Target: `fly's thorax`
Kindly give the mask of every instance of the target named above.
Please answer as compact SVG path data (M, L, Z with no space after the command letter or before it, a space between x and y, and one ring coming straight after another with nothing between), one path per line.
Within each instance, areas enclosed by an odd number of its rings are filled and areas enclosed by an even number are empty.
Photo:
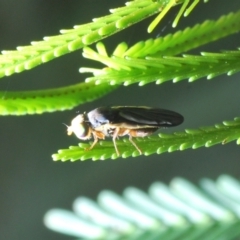
M112 136L116 128L115 126L111 126L110 124L103 124L105 125L101 125L93 129L96 131L101 132L107 137L108 137Z
M101 127L101 125L108 124L110 122L109 117L109 112L108 108L104 107L100 107L93 110L86 114L86 117L91 125L93 129L95 129L99 127Z
M75 134L77 138L84 140L91 138L91 128L88 122L86 121L85 120L85 115L83 114L79 114L71 121L71 125L68 128L68 135L72 134L73 133Z

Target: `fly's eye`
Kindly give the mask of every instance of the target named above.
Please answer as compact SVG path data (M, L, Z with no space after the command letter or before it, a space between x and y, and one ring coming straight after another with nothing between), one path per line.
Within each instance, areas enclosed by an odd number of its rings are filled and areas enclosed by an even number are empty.
M82 123L80 124L73 129L73 131L75 134L79 139L83 139L88 138L89 128L88 124L84 123Z
M74 118L71 123L71 126L68 127L68 134L69 136L72 132L80 139L88 139L89 137L89 126L84 120L84 118L82 114Z

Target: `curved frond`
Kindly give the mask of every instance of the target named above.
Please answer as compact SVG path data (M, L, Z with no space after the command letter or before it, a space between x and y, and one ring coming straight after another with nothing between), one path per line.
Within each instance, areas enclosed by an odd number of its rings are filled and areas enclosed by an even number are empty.
M212 42L232 34L236 33L240 31L240 11L229 14L221 17L217 20L208 20L196 25L177 32L173 34L169 34L164 37L161 37L154 39L151 38L145 41L141 41L135 44L129 48L125 42L120 43L109 57L117 57L122 58L129 57L140 58L144 58L147 56L152 56L156 57L163 56L171 56L179 54L190 50L200 46L204 44ZM97 52L98 57L95 61L101 61L105 59L98 59L102 56L105 57L109 56L105 53L107 52L106 48L103 52L103 47L98 47L99 42L97 45L98 54ZM83 48L83 56L87 58L94 59L91 53L95 52L88 47ZM109 65L104 62L104 64Z
M65 29L60 31L61 35L46 37L44 37L43 41L37 41L31 42L31 45L27 46L21 46L17 47L17 50L7 51L2 51L2 55L0 55L0 78L4 76L9 76L15 73L19 73L23 71L31 69L43 63L45 63L58 57L94 43L107 37L115 33L160 11L163 11L160 17L158 16L151 25L149 29L153 30L154 26L156 26L162 17L167 13L169 9L177 4L184 3L183 6L174 22L175 27L180 16L186 7L189 0L183 0L179 1L171 0L160 0L156 1L148 0L135 0L130 2L127 2L125 7L110 10L111 14L103 17L93 19L92 23L77 25L72 29ZM200 0L194 0L192 5L189 8L194 5L194 3Z
M240 71L240 51L226 51L222 53L202 53L202 56L190 55L183 55L183 57L173 57L169 56L157 57L147 57L143 59L128 57L123 58L115 57L109 58L105 56L101 56L95 52L90 57L109 65L111 68L97 69L87 69L85 68L79 69L83 72L92 72L96 76L87 78L85 82L95 82L96 84L109 83L112 85L119 84L123 84L126 86L135 83L139 83L140 86L153 82L160 84L167 81L172 80L174 83L188 78L190 83L203 77L207 77L207 79L211 79L219 75L224 74L232 75L233 74Z
M193 27L188 27L183 30L177 31L173 34L169 34L165 36L154 39L149 39L145 41L141 41L137 43L133 46L127 49L123 52L121 54L122 57L129 56L129 57L142 58L148 56L161 56L166 55L170 56L180 54L208 43L212 42L240 31L240 11L234 13L230 13L222 16L216 20L207 20L202 23L194 25Z
M223 124L217 124L213 126L206 127L202 127L198 129L187 129L183 132L176 132L172 134L165 134L161 133L157 136L153 136L144 138L137 138L136 141L137 145L142 151L145 156L147 156L155 153L160 154L166 152L182 151L190 148L195 149L202 147L210 147L219 143L224 144L236 140L239 145L240 143L240 118L236 118L232 121L224 121ZM85 143L81 143L77 146L70 146L69 149L62 149L58 151L58 153L52 155L54 161L58 160L65 161L69 160L74 161L79 160L83 161L89 159L96 160L115 159L118 157L116 153L112 141L100 141L92 150L86 151L85 149L90 147L90 145ZM121 140L117 140L117 145L122 158L133 157L139 156L139 153L133 145L126 139Z
M217 21L206 21L200 25L198 24L191 28L187 28L183 31L179 31L172 35L155 39L149 39L146 41L142 41L129 48L126 43L120 43L113 52L112 56L108 56L107 51L102 43L97 43L97 52L87 46L83 50L83 56L85 57L105 64L108 68L98 69L84 68L80 68L80 72L89 72L93 73L94 77L86 78L86 82L93 81L97 84L108 82L113 85L122 83L126 85L138 82L142 85L155 81L158 84L173 79L174 82L184 79L195 80L205 76L209 79L215 76L226 73L230 75L239 71L239 51L234 51L214 54L204 53L200 56L195 56L185 55L182 57L169 57L169 55L175 55L201 45L240 31L240 11L235 13L231 13L225 16L220 17Z
M0 99L0 115L14 115L37 114L41 114L45 112L63 111L69 109L71 109L81 103L91 101L102 96L115 89L116 88L108 85L109 84L104 84L100 86L97 86L93 83L81 83L70 86L52 89L32 91L4 92L0 92L0 96L2 96Z
M92 23L74 26L74 28L60 31L62 35L47 37L45 37L43 41L32 41L30 46L21 46L17 47L17 50L9 51L2 51L2 55L0 55L0 77L7 76L27 70L31 69L43 63L45 63L53 59L76 50L100 40L121 30L137 22L158 12L160 8L166 1L154 2L151 0L137 0L128 3L125 7L114 9L111 10L112 14L99 18L95 18Z
M167 185L161 182L154 182L149 188L147 193L135 187L127 187L121 196L110 190L104 190L100 192L96 202L83 196L77 198L73 204L73 212L61 209L54 209L50 210L45 214L44 223L49 229L83 239L101 239L108 240L113 239L117 240L148 239L162 239L166 240L179 239L187 239L196 240L203 239L214 240L218 239L227 240L239 239L240 235L240 230L239 226L240 222L239 200L240 194L240 181L228 175L220 175L216 181L206 178L200 180L199 187L185 179L180 177L175 178Z

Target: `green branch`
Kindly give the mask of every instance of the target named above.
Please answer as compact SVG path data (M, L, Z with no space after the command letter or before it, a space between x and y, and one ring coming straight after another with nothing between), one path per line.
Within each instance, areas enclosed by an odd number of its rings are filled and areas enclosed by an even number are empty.
M106 189L101 191L98 195L95 201L85 196L81 196L74 200L72 211L57 208L49 210L44 217L44 222L47 227L52 230L64 234L70 235L78 239L102 239L106 240L139 239L158 239L171 240L176 239L197 240L201 239L214 240L218 239L225 240L235 240L240 238L240 219L239 202L240 184L239 180L227 175L220 175L216 181L206 178L202 178L197 186L186 179L179 177L173 178L169 185L159 181L151 184L147 192L132 186L125 188L122 194L118 194L112 191ZM86 231L86 226L90 230Z
M46 37L44 37L43 41L37 41L31 42L31 45L27 46L21 46L17 47L17 50L7 51L2 51L2 55L0 55L0 78L4 76L9 76L15 73L19 73L26 70L29 70L39 65L71 52L75 51L96 42L101 40L122 30L160 11L162 11L161 17L156 19L150 27L151 31L159 22L166 13L174 6L181 3L184 3L182 8L180 9L179 13L174 21L174 25L175 27L182 13L186 9L185 15L188 15L190 11L196 4L199 0L194 0L188 9L187 6L190 0L182 0L178 1L172 0L160 0L156 1L148 0L134 0L136 1L127 2L125 7L110 10L112 14L98 18L94 18L92 23L77 25L72 29L65 29L60 31L61 35Z
M237 140L237 143L240 144L240 118L235 118L234 121L224 121L223 124L217 124L213 126L206 127L202 127L198 129L186 129L185 132L176 132L172 134L165 134L161 133L157 136L153 136L144 138L137 138L136 142L138 146L146 156L156 153L159 154L166 152L171 152L179 150L182 151L189 148L196 149L203 146L210 147L216 144L225 144L232 141ZM58 153L52 155L53 159L62 161L71 160L71 161L91 159L96 160L114 159L118 157L116 153L112 141L100 141L92 150L86 151L86 148L90 147L90 145L85 143L81 143L77 146L72 146L68 149L62 149L58 151ZM122 158L126 158L132 156L134 157L139 156L139 153L133 145L126 139L116 141Z
M75 51L93 43L103 39L117 32L158 12L164 1L157 2L153 2L150 0L138 1L134 1L126 6L121 8L111 10L112 14L101 18L93 19L93 22L87 24L74 26L74 29L62 30L60 31L62 35L48 37L44 37L44 41L39 41L31 42L30 46L17 47L17 50L13 51L2 51L2 55L0 55L0 77L7 76L27 70L31 69L43 63L47 62L65 54Z
M124 64L124 69L119 70L112 68L100 70L98 69L87 69L83 68L82 71L92 71L95 76L86 79L87 82L95 82L96 84L107 83L113 85L122 83L126 86L137 82L141 86L155 81L157 85L166 81L173 80L174 83L184 79L189 79L189 83L206 76L209 79L225 73L231 75L240 71L240 51L230 51L232 52L216 53L202 53L203 56L185 55L182 57L147 57L144 59L138 59L127 57L124 60L114 57L115 62L111 63L109 59L109 65L113 66L115 64L117 67Z
M205 76L209 79L215 76L226 73L230 75L239 71L240 67L239 56L239 51L226 52L219 54L203 53L204 56L195 56L185 55L182 57L166 57L166 55L175 55L185 51L190 50L196 47L216 40L226 36L240 31L240 12L232 13L221 17L216 21L205 21L204 23L195 25L193 28L187 28L183 31L179 31L172 35L171 34L161 38L154 39L149 39L146 41L142 41L129 48L125 43L120 43L113 52L112 56L109 57L104 45L100 43L97 44L97 52L88 47L84 48L83 56L90 59L101 62L109 67L103 69L81 68L80 72L89 72L93 73L94 77L90 77L86 79L88 82L93 81L97 84L104 83L129 85L138 82L142 85L156 81L157 84L173 79L174 82L189 78L190 82Z
M14 115L37 114L41 114L45 112L63 111L66 110L71 109L82 103L84 103L99 98L104 95L117 88L115 87L104 84L100 86L97 86L93 83L80 83L70 86L53 89L42 90L32 91L4 92L0 92L0 96L2 96L0 99L0 115Z

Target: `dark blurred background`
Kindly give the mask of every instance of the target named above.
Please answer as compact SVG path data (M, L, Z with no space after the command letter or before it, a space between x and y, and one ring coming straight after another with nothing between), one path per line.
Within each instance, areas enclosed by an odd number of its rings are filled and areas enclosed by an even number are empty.
M76 145L79 141L74 137L68 137L62 122L68 123L76 115L76 111L87 111L103 105L139 105L156 106L177 111L185 116L185 123L172 131L211 125L240 116L239 107L239 84L240 73L230 77L224 75L209 81L205 78L189 84L186 80L176 84L169 82L157 86L153 83L143 87L135 85L128 87L122 87L116 91L98 100L78 107L70 111L50 113L39 115L17 117L13 116L0 117L0 229L0 239L9 240L26 239L43 240L41 239L61 240L73 238L49 231L43 224L43 217L46 211L56 207L71 210L71 204L76 197L84 195L94 199L101 190L110 189L121 194L122 190L130 185L146 190L151 183L157 180L167 183L176 176L181 176L197 183L200 178L205 177L216 179L220 174L227 173L236 177L240 177L240 148L233 142L224 146L219 145L209 148L205 148L152 156L94 162L90 160L83 162L53 162L51 155L61 148L66 148L71 145ZM13 50L17 46L29 45L30 41L41 40L44 36L57 35L60 29L68 29L75 25L90 22L92 18L108 14L108 9L124 5L124 0L70 0L66 1L62 0L24 0L20 1L12 0L0 0L0 50ZM32 70L1 79L0 84L1 91L26 90L49 88L68 85L83 81L88 76L77 73L79 68L85 66L103 67L99 64L90 62L82 57L81 51L78 51L37 67ZM148 35L145 30L153 17L105 40L110 53L119 42L126 41L130 46L138 41L159 35L164 35L175 31L168 23L175 15L177 9L173 9L152 34ZM223 14L238 10L240 6L240 1L231 1L219 0L199 5L189 17L181 19L177 29L182 29L187 25L191 26L206 19L216 19ZM240 46L240 34L235 34L228 37L195 50L191 52L208 51L233 50Z

